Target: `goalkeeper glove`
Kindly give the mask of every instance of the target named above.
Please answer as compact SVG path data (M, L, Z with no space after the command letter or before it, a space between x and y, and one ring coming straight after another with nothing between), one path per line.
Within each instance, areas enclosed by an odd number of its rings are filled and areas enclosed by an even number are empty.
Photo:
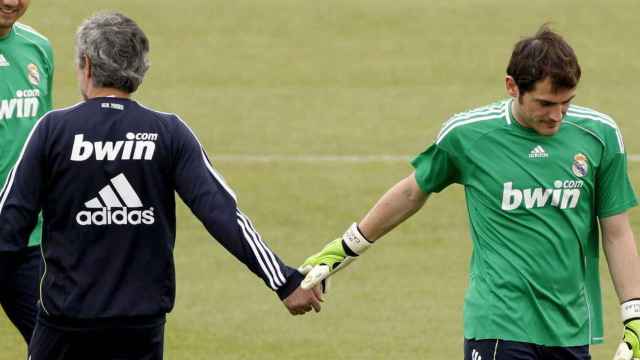
M640 360L640 299L633 299L622 303L621 308L622 317L625 327L623 336L623 340L620 344L614 357L614 360Z
M298 270L306 276L300 285L304 289L310 289L318 284L322 283L324 293L328 287L328 278L351 263L358 256L366 251L372 243L367 240L360 232L355 222L344 234L341 238L336 239L328 244L319 252L307 258Z

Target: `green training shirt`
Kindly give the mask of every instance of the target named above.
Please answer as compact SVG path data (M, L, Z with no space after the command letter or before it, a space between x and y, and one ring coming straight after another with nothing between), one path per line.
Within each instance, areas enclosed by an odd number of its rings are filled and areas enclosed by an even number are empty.
M506 100L492 105L456 115L445 123L434 144L412 161L418 184L425 193L438 192L454 182L464 185L473 246L469 282L464 304L464 337L470 339L497 339L527 342L549 346L575 346L603 342L602 306L598 268L599 246L598 219L621 213L638 204L627 173L627 161L620 132L616 124L609 116L587 108L571 105L558 132L552 136L541 136L531 129L522 127L511 115L511 100Z
M33 29L23 24L15 23L8 35L0 38L0 95L0 184L4 184L9 172L19 157L23 145L36 121L52 108L52 85L54 66L52 50L48 40ZM40 244L42 219L40 218L29 240L29 246Z

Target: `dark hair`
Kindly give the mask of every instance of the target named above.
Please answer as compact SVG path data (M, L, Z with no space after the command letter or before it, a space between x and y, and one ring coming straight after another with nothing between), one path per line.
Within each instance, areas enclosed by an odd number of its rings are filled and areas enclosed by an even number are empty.
M581 71L577 58L573 49L561 36L550 29L548 24L544 24L534 36L522 39L515 46L507 70L507 75L512 76L522 94L532 90L537 82L550 77L553 90L564 89L572 89L576 87L580 79Z
M76 35L76 57L79 68L86 66L85 56L91 60L91 69L93 77L93 84L98 87L112 87L132 94L142 82L145 74L149 67L148 55L149 49L149 43L145 34L133 20L120 13L112 12L101 12L84 21L79 28Z

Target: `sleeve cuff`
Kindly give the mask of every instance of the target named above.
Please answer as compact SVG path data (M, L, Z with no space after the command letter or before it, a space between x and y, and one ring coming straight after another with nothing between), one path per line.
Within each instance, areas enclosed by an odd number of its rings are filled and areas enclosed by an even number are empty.
M300 284L305 277L295 269L291 269L290 275L287 278L286 283L276 290L278 297L282 300L286 299L295 289L299 287Z
M602 219L620 214L638 205L638 201L634 198L633 200L614 208L608 209L601 211L597 214L598 218Z

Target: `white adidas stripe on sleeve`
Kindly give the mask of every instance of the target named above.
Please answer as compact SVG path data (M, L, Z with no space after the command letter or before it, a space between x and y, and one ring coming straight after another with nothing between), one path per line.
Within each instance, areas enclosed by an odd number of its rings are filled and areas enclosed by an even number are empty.
M269 271L270 278L273 278L276 285L276 288L282 286L286 282L274 257L266 246L262 241L259 235L252 226L247 217L238 210L237 213L239 219L243 222L245 229L259 253L262 259L266 264ZM259 260L261 258L257 256Z
M255 246L252 238L249 234L246 226L242 220L238 217L237 222L241 228L243 232L245 238L249 244L264 274L266 275L269 282L270 286L273 290L277 290L277 286L274 282L274 280L271 274L267 269L260 256Z
M285 284L286 280L277 260L276 259L273 253L269 248L263 241L258 231L256 231L254 226L248 216L247 216L238 209L237 212L238 216L240 216L245 219L245 223L249 226L249 228L256 236L257 244L259 248L264 253L268 254L267 262L273 265L275 272L276 279L280 279L281 284L279 285Z

